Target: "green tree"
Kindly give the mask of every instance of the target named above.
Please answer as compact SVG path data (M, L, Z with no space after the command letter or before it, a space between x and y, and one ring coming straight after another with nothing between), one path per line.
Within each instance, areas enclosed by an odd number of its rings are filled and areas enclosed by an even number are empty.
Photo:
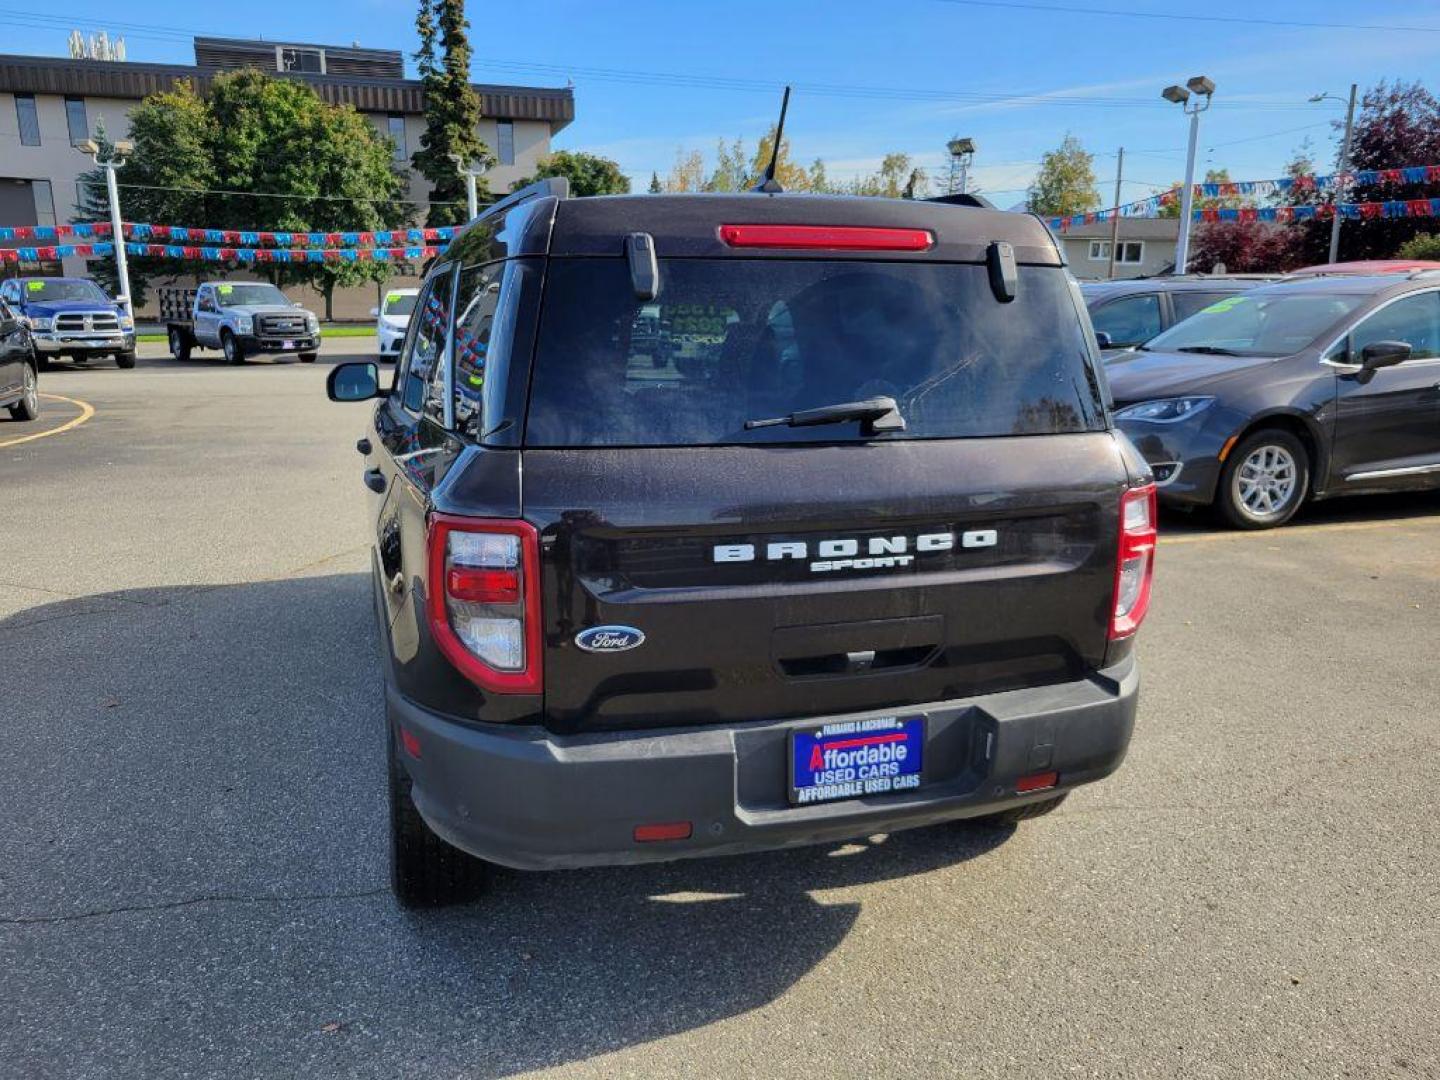
M675 164L664 182L665 192L695 192L704 190L706 177L703 157L699 151L685 152L677 147Z
M717 145L717 164L706 185L706 190L718 192L735 192L747 190L756 182L751 173L742 140L738 137L728 145L722 138Z
M898 152L885 155L878 172L852 182L847 192L852 194L893 198L910 198L923 197L928 193L929 181L924 170L913 166L910 156Z
M329 106L306 84L247 70L215 76L208 99L201 98L187 82L145 99L130 112L130 134L135 148L121 176L126 220L244 231L369 231L400 226L409 221L414 208L403 200L404 178L394 170L392 145L354 108ZM335 285L382 279L393 272L387 263L257 264L250 268L280 285L310 283L329 296ZM143 303L147 283L157 276L194 272L195 263L145 257L130 260L135 303ZM81 206L76 220L108 220L103 197ZM84 177L88 185L104 177Z
M664 192L664 188L660 179L657 171L652 171L652 176L648 190L649 194L656 194Z
M811 191L811 172L802 166L795 164L791 156L791 148L789 139L782 139L775 173L775 177L785 191ZM754 186L764 174L770 162L774 151L777 128L773 123L759 142L751 164L750 175L754 179L746 186Z
M515 191L539 179L562 176L569 181L570 193L574 197L622 194L628 194L631 189L629 178L622 172L617 162L607 158L578 151L555 151L541 162L534 177L519 180L511 188Z
M1427 260L1440 261L1440 235L1429 233L1419 233L1401 245L1396 256L1402 259Z
M465 184L455 159L493 166L495 158L476 132L481 118L481 102L470 81L471 52L467 34L469 24L464 11L464 0L421 0L416 25L421 47L415 56L423 87L426 129L420 139L421 147L412 157L412 164L432 185L427 222L431 226L463 223L466 213ZM489 192L482 177L478 182L482 197Z
M1096 185L1093 155L1086 151L1075 136L1067 134L1058 148L1044 155L1039 172L1028 193L1026 209L1044 216L1063 216L1087 212L1098 208L1101 201Z
M1237 196L1217 196L1196 198L1193 203L1192 210L1239 208L1246 204L1245 197ZM1170 188L1175 197L1161 206L1158 212L1157 217L1176 219L1180 216L1180 197L1183 193L1183 181L1178 181ZM1231 182L1229 170L1223 169L1208 169L1199 183L1214 183L1221 184Z

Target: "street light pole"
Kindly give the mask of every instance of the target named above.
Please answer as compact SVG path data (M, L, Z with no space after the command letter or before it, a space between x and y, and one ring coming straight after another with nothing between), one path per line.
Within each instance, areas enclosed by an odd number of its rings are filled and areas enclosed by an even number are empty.
M1190 126L1185 177L1180 210L1181 218L1176 250L1175 273L1184 275L1188 268L1195 165L1198 142L1199 114L1210 106L1215 88L1214 82L1204 75L1190 78L1185 87L1174 85L1162 91L1162 97L1181 106L1190 119Z
M1112 212L1110 248L1110 254L1107 273L1107 279L1114 279L1117 256L1118 236L1122 187L1124 150L1122 146L1118 153L1114 200Z
M474 165L470 163L459 154L451 154L451 159L456 165L466 184L468 217L466 221L473 220L479 215L477 181L487 170L486 165Z
M948 186L950 194L965 194L968 189L968 171L976 150L974 139L954 137L947 144L947 150L950 156L951 164Z
M1339 209L1343 194L1348 192L1348 183L1345 178L1350 166L1350 155L1358 85L1352 83L1349 95L1345 128L1339 162L1339 176L1336 182L1328 262L1334 265L1338 260L1342 216Z
M107 159L102 161L100 145L94 140L88 139L75 144L75 148L90 157L93 163L105 173L117 274L117 281L120 294L117 300L123 304L126 313L133 321L134 309L128 272L128 264L116 172L126 164L126 159L134 145L127 141L121 141L114 144Z

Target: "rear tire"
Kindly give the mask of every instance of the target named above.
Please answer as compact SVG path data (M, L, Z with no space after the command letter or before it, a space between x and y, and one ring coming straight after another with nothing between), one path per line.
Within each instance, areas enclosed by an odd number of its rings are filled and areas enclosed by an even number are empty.
M136 351L129 351L116 354L116 362L118 367L122 369L133 369L136 365Z
M192 344L188 335L178 327L171 327L168 333L169 349L173 358L178 361L188 361L191 357Z
M1255 530L1278 527L1291 519L1304 502L1309 489L1311 464L1303 443L1291 432L1278 428L1266 428L1247 436L1228 456L1218 484L1215 506L1225 522L1238 529Z
M221 348L226 361L233 365L243 364L245 360L244 350L240 343L229 330L224 330L221 336Z
M393 892L402 907L413 909L431 908L471 900L482 892L487 876L487 864L449 845L430 830L411 798L411 782L399 762L394 727L386 723L389 772L391 883Z
M9 407L10 414L14 420L24 422L32 421L39 417L40 409L38 391L38 381L35 368L27 364L24 368L23 381L23 393L21 399Z
M1068 796L1067 792L1047 799L1031 803L998 813L965 820L965 824L988 828L1013 828L1023 821L1047 815L1059 807Z

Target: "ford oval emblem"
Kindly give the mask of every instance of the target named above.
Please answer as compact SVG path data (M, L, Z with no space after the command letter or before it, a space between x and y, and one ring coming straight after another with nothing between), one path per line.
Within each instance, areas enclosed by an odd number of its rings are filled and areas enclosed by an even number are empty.
M576 635L575 642L583 650L594 653L605 652L605 653L626 651L637 647L644 643L645 635L641 630L631 627L619 625L605 625L585 629Z

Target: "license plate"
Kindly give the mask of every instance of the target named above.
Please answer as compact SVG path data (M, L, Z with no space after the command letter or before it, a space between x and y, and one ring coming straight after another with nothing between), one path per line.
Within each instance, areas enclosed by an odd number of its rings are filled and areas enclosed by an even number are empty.
M794 732L790 738L790 803L807 804L914 790L920 786L926 718L922 716L891 716L859 721L845 721Z
M286 350L290 350L295 348L295 342L290 340L286 340L282 342L282 348Z

